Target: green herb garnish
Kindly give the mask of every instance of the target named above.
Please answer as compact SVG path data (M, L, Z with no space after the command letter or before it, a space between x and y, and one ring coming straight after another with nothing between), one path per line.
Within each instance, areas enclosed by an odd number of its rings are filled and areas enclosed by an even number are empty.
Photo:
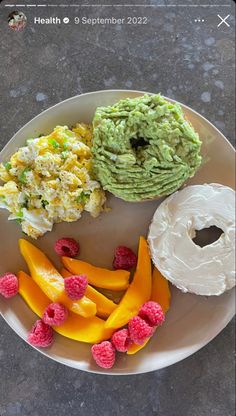
M28 172L32 169L28 168L25 168L20 174L18 178L19 180L22 184L26 184L26 178L27 180L26 173Z
M21 209L20 211L18 211L17 215L16 213L17 218L23 218L23 212Z
M67 136L71 137L75 137L75 133L68 129L67 129L65 133L67 134Z
M21 223L23 219L23 213L21 209L16 215L15 221L19 223Z
M45 208L47 204L48 206L49 202L45 200L41 200L42 207Z
M9 162L7 162L7 164L6 162L4 166L7 171L9 171L12 167L11 163Z
M68 140L65 136L65 138L63 138L63 145L62 146L63 150L67 150L68 148Z
M54 139L49 139L48 141L54 148L55 149L56 149L60 148L60 144Z
M82 191L80 195L77 197L76 202L80 203L81 204L86 204L86 203L88 200L90 195L89 193L85 193Z

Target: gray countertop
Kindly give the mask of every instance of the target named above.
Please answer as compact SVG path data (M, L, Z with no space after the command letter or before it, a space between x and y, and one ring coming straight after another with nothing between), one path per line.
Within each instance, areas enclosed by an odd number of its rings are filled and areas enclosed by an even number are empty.
M21 7L29 21L24 32L16 33L7 28L7 15L14 9L3 5L16 3L1 1L0 10L1 83L0 126L0 146L2 147L20 127L43 110L60 101L80 93L103 89L136 89L162 93L192 107L218 127L233 144L234 130L234 79L233 72L234 54L233 1L224 1L225 6L214 6L222 1L208 2L213 7L193 7L207 2L195 1L129 1L130 7L121 7L124 2L119 1L120 6L107 7L58 7L68 3L56 0L57 7ZM189 358L171 367L144 375L116 377L89 374L69 368L49 360L27 345L0 318L0 364L1 368L0 397L0 416L13 416L100 415L106 416L119 415L197 416L234 416L234 373L233 368L234 326L232 322L206 347ZM82 18L124 18L125 24L96 25L72 23L75 16ZM34 24L34 17L49 17L70 18L70 23L58 25ZM127 24L127 16L147 17L147 24ZM220 20L218 14L224 17L230 14L227 20L230 26L223 23L218 27ZM138 7L139 3L150 7ZM107 0L104 4L115 3ZM94 0L93 4L102 3Z

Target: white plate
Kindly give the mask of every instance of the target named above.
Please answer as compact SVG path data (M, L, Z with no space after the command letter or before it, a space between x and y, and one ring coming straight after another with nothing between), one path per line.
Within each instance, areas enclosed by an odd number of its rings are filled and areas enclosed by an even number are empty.
M91 358L89 345L70 340L57 334L55 342L51 348L39 351L48 357L66 365L79 369L96 373L121 374L134 374L152 371L171 365L191 355L209 342L227 325L234 315L234 294L232 290L219 297L208 298L182 293L173 287L171 307L164 326L158 330L145 349L132 356L120 355L113 369L104 371L96 366ZM108 203L112 208L111 213L105 213L96 219L91 218L86 212L77 223L63 223L54 227L53 231L37 241L36 245L42 249L59 266L58 260L53 251L53 244L59 237L70 236L79 240L81 244L81 258L102 266L111 267L114 248L122 243L136 250L139 236L146 236L151 218L161 200L141 203L128 203L111 196ZM58 124L72 125L79 121L91 122L96 107L112 104L123 98L139 96L144 92L121 90L109 90L89 93L73 97L58 104L40 114L19 130L2 151L0 155L1 161L6 161L29 137L36 137L41 133L48 133ZM184 112L199 134L203 142L202 151L204 163L200 170L189 183L205 183L218 182L234 188L234 149L223 135L207 120L186 106L182 105ZM28 270L18 250L18 239L22 237L19 225L12 221L7 221L8 211L0 210L1 241L0 246L1 257L0 274L9 271L17 272L19 269ZM16 297L8 301L0 297L0 309L3 317L15 332L25 340L29 330L36 319L36 315L29 309L18 294Z

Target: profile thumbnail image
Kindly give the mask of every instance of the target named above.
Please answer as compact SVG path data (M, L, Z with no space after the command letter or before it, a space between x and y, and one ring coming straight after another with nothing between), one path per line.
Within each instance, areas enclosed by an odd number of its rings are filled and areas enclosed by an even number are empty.
M15 31L21 31L25 28L27 20L26 15L22 12L18 11L14 11L10 13L8 17L8 24L11 29Z

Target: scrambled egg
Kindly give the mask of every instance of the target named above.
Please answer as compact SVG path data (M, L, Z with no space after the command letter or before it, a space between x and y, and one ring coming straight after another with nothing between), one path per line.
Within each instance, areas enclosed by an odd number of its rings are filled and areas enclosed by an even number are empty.
M0 208L5 208L11 212L8 220L17 220L21 225L23 232L33 238L37 238L47 232L52 230L53 224L64 221L71 222L79 219L83 210L88 211L95 218L103 209L105 201L105 195L100 185L92 175L92 156L91 152L92 128L88 125L81 123L70 130L67 126L57 126L50 135L27 140L26 145L13 154L9 162L0 165L0 178L5 184L0 187Z

